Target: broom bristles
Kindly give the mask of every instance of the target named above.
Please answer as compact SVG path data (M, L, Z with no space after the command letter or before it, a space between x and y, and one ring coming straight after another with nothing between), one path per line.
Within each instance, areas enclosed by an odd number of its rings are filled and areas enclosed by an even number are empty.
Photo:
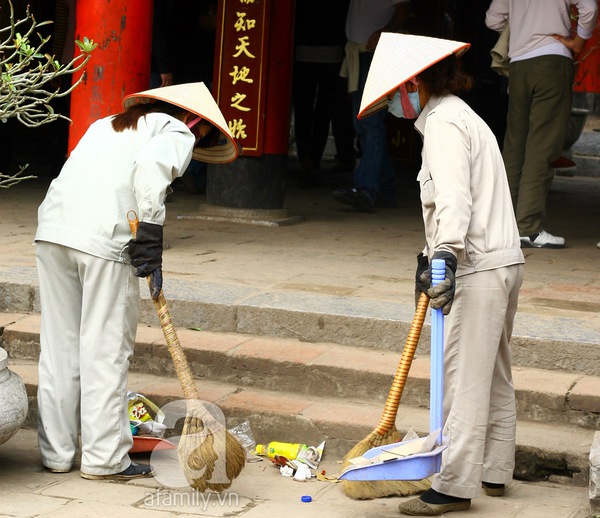
M348 497L358 500L363 500L387 497L392 496L408 496L426 491L431 485L431 479L425 479L414 481L392 480L359 481L341 480L342 490ZM342 463L342 470L350 464L350 459L362 456L366 452L372 448L396 443L401 440L400 434L394 425L384 436L374 431L354 446L345 456Z
M246 463L246 452L240 441L230 432L224 429L206 432L207 429L201 419L188 415L185 422L183 432L178 447L178 454L181 466L187 481L192 488L201 492L208 490L221 492L229 488L236 477L240 474Z

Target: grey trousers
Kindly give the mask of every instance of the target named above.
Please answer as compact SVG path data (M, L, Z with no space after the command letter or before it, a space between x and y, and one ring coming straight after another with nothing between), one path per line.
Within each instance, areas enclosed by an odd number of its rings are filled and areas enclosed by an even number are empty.
M441 472L434 476L432 487L439 492L461 498L474 498L480 495L482 481L507 484L512 478L515 462L516 415L514 388L512 382L510 341L518 300L518 294L523 278L523 265L515 265L458 277L455 297L450 314L445 318L444 375L444 433L449 439L449 444L442 457Z
M90 474L102 475L117 473L127 468L131 463L128 453L133 443L126 400L128 368L137 329L139 302L139 281L130 265L102 259L70 248L47 242L37 242L36 257L40 288L41 316L38 400L39 420L38 436L42 462L48 468L70 470L79 448L79 426L81 430L81 471Z
M571 110L574 73L572 60L563 56L549 55L510 63L508 118L503 150L503 155L519 232L521 236L530 236L543 229L543 222L546 216L546 201L554 176L554 169L549 165L559 157L563 147L567 124Z

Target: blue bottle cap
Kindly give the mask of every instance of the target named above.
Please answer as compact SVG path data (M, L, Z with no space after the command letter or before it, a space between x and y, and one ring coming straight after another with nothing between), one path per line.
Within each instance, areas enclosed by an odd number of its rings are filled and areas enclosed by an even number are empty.
M301 501L307 503L311 502L312 501L312 497L309 495L305 495L301 497Z

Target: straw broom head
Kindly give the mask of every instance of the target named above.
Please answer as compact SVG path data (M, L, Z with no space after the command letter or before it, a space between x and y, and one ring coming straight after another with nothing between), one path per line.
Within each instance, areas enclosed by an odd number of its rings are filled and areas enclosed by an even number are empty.
M194 408L190 404L184 423L182 435L178 447L178 455L183 473L191 487L201 492L210 491L221 492L229 488L234 480L241 472L246 462L246 452L239 440L230 432L217 422L205 411L200 408Z
M240 441L224 427L224 423L216 419L207 411L200 398L188 361L176 335L161 291L155 305L182 390L187 402L187 412L182 433L178 447L178 455L181 467L187 480L191 487L201 492L208 490L220 492L230 487L232 482L242 471L246 462L246 452Z
M363 500L394 496L407 496L423 492L430 488L431 484L431 479L425 479L414 481L390 480L359 481L341 480L342 491L349 497L356 500ZM342 466L342 470L346 468L349 464L350 459L361 456L371 448L393 444L402 440L402 437L394 425L389 431L382 435L374 431L354 446L346 455L343 460Z
M395 422L401 397L418 342L430 298L423 292L419 299L415 313L402 355L386 403L383 414L377 427L372 432L349 451L343 459L342 470L350 464L350 459L359 457L372 448L391 444L401 441L401 437L395 426ZM347 496L354 499L371 499L390 496L406 496L425 491L430 488L431 482L430 478L416 481L390 480L360 481L342 480L342 489Z

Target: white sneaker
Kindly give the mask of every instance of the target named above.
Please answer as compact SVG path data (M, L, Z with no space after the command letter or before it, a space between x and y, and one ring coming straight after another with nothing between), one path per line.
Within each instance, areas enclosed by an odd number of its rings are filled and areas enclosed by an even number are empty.
M543 230L538 233L528 237L520 237L521 247L526 248L561 248L565 246L565 240L563 237L555 236Z

